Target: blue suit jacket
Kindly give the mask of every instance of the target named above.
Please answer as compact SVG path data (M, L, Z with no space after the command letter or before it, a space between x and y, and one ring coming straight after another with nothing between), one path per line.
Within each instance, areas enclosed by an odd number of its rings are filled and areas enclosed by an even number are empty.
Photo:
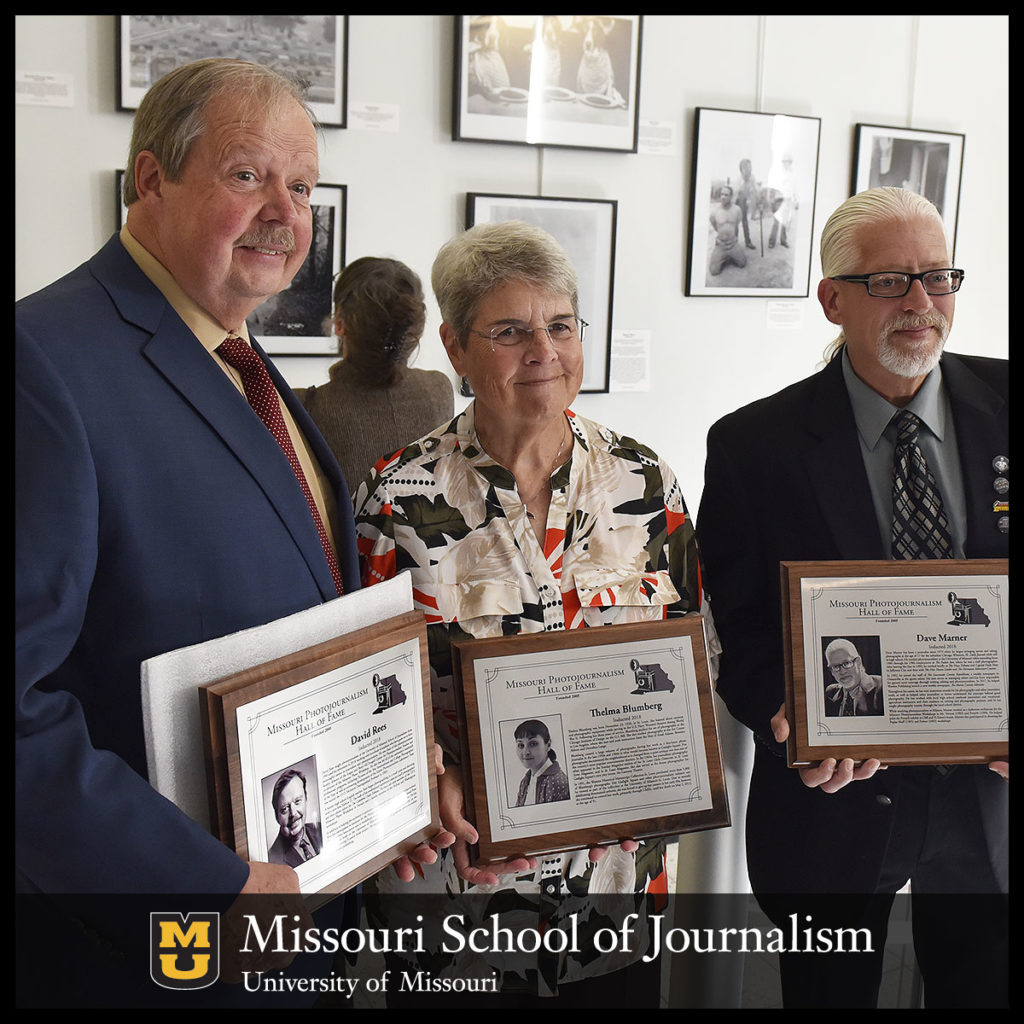
M783 749L771 736L769 721L783 702L785 689L778 562L785 560L882 559L883 548L839 357L816 375L724 417L709 430L706 476L697 529L715 621L723 646L717 689L734 716L752 729L758 741L747 811L748 868L755 893L873 892L894 821L888 807L898 807L904 773L921 769L891 768L829 796L803 786L796 771L787 769ZM998 513L993 512L993 457L1008 454L1008 377L1006 361L945 354L941 362L955 422L967 508L966 557L1007 557L1009 537L998 529ZM976 840L1005 886L1007 867L1007 784L983 765L958 768L974 776L982 829ZM843 851L843 872L835 871L836 851Z
M48 891L237 892L247 876L244 863L147 785L140 701L140 662L155 655L273 620L337 596L307 503L283 453L256 414L114 237L89 263L16 305L16 567L16 632L17 864L23 885ZM359 579L348 489L326 443L271 364L270 373L335 489L338 505L338 560L347 588L356 589Z

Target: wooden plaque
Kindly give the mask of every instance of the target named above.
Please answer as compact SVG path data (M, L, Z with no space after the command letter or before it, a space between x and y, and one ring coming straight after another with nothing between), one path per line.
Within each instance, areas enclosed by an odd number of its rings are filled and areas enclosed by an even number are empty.
M506 859L728 826L730 822L703 618L688 616L663 621L453 642L453 663L462 732L463 785L467 814L480 834L474 863L492 864ZM537 765L537 749L548 758Z
M423 613L412 611L199 687L203 725L212 830L244 859L290 863L298 872L303 892L323 898L344 892L435 835L439 829L427 645ZM295 864L285 834L294 829L312 856Z
M816 764L829 757L861 761L876 757L885 765L981 763L1008 757L1008 562L1004 559L965 560L784 562L780 565L786 670L786 706L790 729L787 758L791 767Z

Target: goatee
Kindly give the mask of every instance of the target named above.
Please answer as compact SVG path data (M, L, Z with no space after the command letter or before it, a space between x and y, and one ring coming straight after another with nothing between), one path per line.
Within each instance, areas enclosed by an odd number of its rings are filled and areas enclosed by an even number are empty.
M878 361L886 370L900 377L913 378L926 376L939 362L950 328L948 320L936 310L922 315L905 315L895 318L885 325L878 339L877 348ZM909 346L895 342L893 336L899 331L916 329L925 326L933 327L939 333L927 342Z

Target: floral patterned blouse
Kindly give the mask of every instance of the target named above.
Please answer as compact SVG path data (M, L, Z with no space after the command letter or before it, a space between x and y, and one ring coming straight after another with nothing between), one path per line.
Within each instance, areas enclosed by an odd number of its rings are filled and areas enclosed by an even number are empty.
M379 463L355 495L356 527L365 587L410 570L415 604L426 615L436 735L448 762L459 762L458 722L451 680L450 640L624 623L704 611L695 533L674 473L651 449L567 410L575 444L570 458L551 478L552 493L542 550L510 472L487 455L475 435L473 405L453 420ZM536 871L503 881L503 887L536 895L548 927L558 915L558 897L598 892L665 891L664 842L644 842L633 856L613 848L597 865L590 864L586 851L542 858ZM629 962L573 963L571 957L545 964L543 951L539 971L551 991L561 982L603 973ZM481 891L459 879L448 855L426 872L425 889L436 892ZM713 655L720 649L709 619L709 646Z

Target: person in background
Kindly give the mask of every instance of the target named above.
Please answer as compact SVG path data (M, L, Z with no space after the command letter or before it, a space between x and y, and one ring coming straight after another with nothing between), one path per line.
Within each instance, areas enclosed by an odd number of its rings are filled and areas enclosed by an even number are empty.
M781 169L776 169L770 179L769 183L776 193L772 226L769 242L769 248L773 248L778 240L782 247L789 247L788 234L796 211L799 207L796 178L793 168L792 156L787 153L783 155Z
M363 257L346 266L336 279L333 301L333 323L342 358L330 367L328 384L297 390L298 396L337 457L350 488L354 490L381 457L387 456L454 415L454 394L447 376L440 371L411 369L406 364L419 345L425 321L425 308L420 278L408 267L396 259Z
M752 164L749 158L742 158L739 164L741 176L736 195L736 204L741 209L743 231L746 249L757 249L750 239L749 216L756 212L760 220L758 208L758 186L752 172Z
M725 184L720 187L719 198L719 206L712 210L709 216L709 221L716 234L716 241L709 259L709 274L718 275L725 264L732 263L741 268L747 265L747 257L740 243L739 234L743 215L740 207L733 202L734 191L731 185Z

